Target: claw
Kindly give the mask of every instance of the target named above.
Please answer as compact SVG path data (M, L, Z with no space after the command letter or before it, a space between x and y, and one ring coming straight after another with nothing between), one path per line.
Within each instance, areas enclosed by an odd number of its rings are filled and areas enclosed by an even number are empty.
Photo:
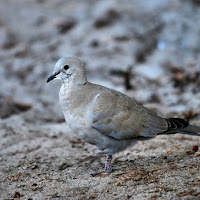
M91 176L95 177L98 176L105 176L111 173L112 171L111 160L112 162L112 155L105 155L107 156L104 169L103 171L91 174ZM99 152L93 155L91 155L85 158L80 160L77 164L79 164L89 160L91 160L91 162L93 162L98 158L103 156L106 154L103 152Z

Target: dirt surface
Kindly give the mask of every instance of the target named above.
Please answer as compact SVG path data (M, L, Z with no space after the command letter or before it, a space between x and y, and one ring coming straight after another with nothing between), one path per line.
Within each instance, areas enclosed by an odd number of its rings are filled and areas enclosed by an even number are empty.
M58 94L61 83L57 81L46 84L47 77L51 73L58 58L71 55L79 57L85 61L89 81L96 83L121 91L132 97L138 102L154 110L167 117L182 117L194 124L200 125L200 6L199 0L166 0L160 1L150 0L146 1L136 0L131 1L107 0L96 1L90 0L28 0L1 0L0 11L0 118L0 199L110 199L200 199L200 152L195 145L200 146L200 138L178 134L174 135L162 135L148 141L141 142L125 151L114 155L113 164L113 173L107 176L93 177L89 174L99 171L103 168L105 158L101 158L92 163L88 162L77 164L79 160L97 151L95 147L85 143L77 138L65 123L58 101Z

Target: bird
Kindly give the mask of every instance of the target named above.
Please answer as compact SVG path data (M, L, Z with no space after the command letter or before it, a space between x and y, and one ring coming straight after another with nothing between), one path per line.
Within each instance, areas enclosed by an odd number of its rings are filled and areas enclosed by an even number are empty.
M124 150L128 147L137 143L138 141L151 139L160 134L171 134L180 133L195 136L200 136L200 126L190 125L188 121L178 118L166 118L159 115L147 108L137 104L134 99L120 92L92 83L87 80L86 72L84 63L79 58L73 57L61 57L56 63L53 73L48 77L47 82L49 82L55 79L60 79L62 83L59 94L59 99L66 123L78 137L88 143L96 146L100 151L81 160L84 161L97 158L101 156L106 156L105 166L102 171L94 174L108 173L112 173L112 165L111 163L113 154Z

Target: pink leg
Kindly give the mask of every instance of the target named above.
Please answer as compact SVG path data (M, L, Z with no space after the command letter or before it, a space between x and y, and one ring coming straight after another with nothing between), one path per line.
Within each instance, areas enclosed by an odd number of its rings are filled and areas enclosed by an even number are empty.
M107 156L104 169L103 171L91 174L93 176L95 176L107 173L111 173L112 169L111 163L112 157L112 155L106 155ZM106 154L103 152L99 152L93 155L91 155L79 161L77 164L79 164L86 161L91 160L92 162L96 159L105 155Z
M112 157L112 155L107 155L107 156L104 169L103 171L91 174L93 176L101 176L102 175L111 173L112 169L111 163Z
M112 155L107 155L107 158L106 159L104 171L107 173L111 173L112 169L111 163L112 159Z

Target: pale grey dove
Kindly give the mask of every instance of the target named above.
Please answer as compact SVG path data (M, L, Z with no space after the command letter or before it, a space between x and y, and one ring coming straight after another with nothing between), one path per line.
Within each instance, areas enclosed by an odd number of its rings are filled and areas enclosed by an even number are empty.
M60 90L59 97L65 119L70 128L82 139L87 142L96 146L101 151L89 158L94 158L98 156L107 155L104 172L108 173L112 171L111 164L112 155L117 152L121 151L140 140L149 139L154 137L159 134L170 134L179 133L200 136L200 127L191 125L185 120L177 118L171 118L167 119L160 116L146 108L136 104L134 100L126 95L99 85L94 84L87 81L84 64L78 58L72 57L65 57L58 60L55 66L54 71L47 81L48 82L54 79L54 78L61 79L63 84Z

